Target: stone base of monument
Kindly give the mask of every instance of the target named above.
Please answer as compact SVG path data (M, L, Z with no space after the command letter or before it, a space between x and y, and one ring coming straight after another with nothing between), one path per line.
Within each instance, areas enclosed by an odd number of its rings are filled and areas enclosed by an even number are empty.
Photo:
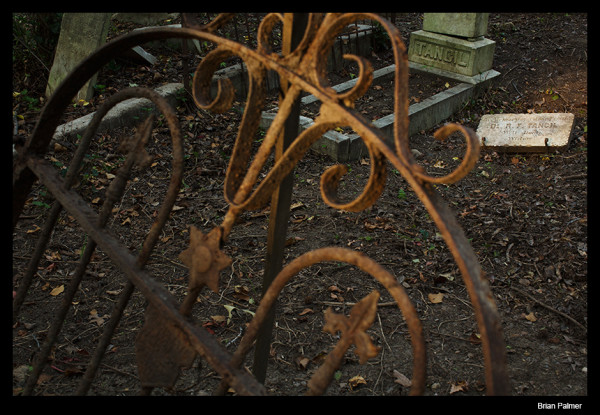
M492 66L495 45L494 41L482 37L477 40L472 41L451 36L429 32L422 29L411 33L408 53L409 61L430 67L468 76L473 76L489 70Z
M482 147L505 152L542 152L567 149L572 130L574 118L574 114L566 113L540 113L538 114L495 114L482 116L477 132Z
M474 85L487 85L489 80L490 81L501 74L492 68L481 73L469 76L446 70L414 62L409 62L409 67L412 72L418 71L443 78L454 80L462 83L466 83Z

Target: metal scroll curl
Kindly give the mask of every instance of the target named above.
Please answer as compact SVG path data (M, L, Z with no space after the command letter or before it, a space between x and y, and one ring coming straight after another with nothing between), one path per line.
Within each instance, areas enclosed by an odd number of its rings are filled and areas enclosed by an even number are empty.
M396 27L378 15L369 13L327 14L311 14L302 40L294 50L284 56L271 52L268 39L275 25L284 20L281 14L266 15L259 27L258 46L255 51L215 33L232 16L222 15L207 25L178 28L167 27L142 30L125 35L106 44L81 63L57 89L40 116L34 132L25 145L24 153L44 154L59 121L60 116L75 94L94 73L120 51L151 41L174 37L207 40L219 45L197 67L193 83L194 100L199 107L218 112L226 111L233 103L233 89L228 81L220 82L216 98L210 97L210 83L220 61L232 55L239 56L247 66L249 85L246 106L228 167L224 190L229 209L221 225L206 235L198 234L184 257L196 273L183 307L176 312L171 296L157 286L138 269L127 269L127 275L151 302L154 315L161 315L162 324L171 324L184 334L181 345L184 349L191 347L209 361L225 379L239 391L263 393L263 389L237 369L252 337L250 329L232 359L185 318L203 285L215 290L219 270L229 263L219 250L231 231L236 219L243 211L261 208L269 201L272 193L313 144L327 131L340 126L350 126L363 140L370 156L371 174L361 194L350 202L341 201L337 193L338 183L346 172L343 166L330 167L321 175L321 191L324 201L335 208L359 211L371 206L380 196L384 186L387 161L402 174L426 208L442 235L460 270L473 304L482 339L488 394L510 394L501 326L490 289L476 257L454 214L434 188L435 183L453 183L465 176L475 164L479 153L478 141L471 129L451 124L437 131L435 137L441 140L456 130L464 135L468 146L462 163L449 175L439 178L429 177L412 156L408 140L408 62L406 48ZM343 56L358 63L360 71L356 86L346 93L337 93L327 84L325 70L327 55L337 35L349 24L359 19L370 19L380 23L389 36L395 62L394 111L394 148L389 147L381 131L354 109L354 101L366 92L372 81L372 67L364 58L352 55ZM282 284L306 266L324 260L340 260L357 266L379 280L394 297L410 327L414 358L413 393L423 393L425 361L420 323L408 298L390 274L373 261L356 252L334 248L326 248L304 254L287 265L276 278L277 284ZM283 130L285 122L302 90L321 100L320 114L312 126L298 135L259 183L258 178ZM274 70L288 86L277 113L256 154L252 155L252 144L259 125L266 94L266 70ZM13 169L13 227L21 212L27 194L37 175L27 157L20 157ZM112 240L97 232L98 245L111 254L117 263L130 267L132 260L116 249ZM274 281L264 297L256 314L266 313L280 290ZM250 327L260 327L260 320L256 316ZM165 371L171 373L180 363L176 363ZM87 215L81 215L81 223L87 223ZM86 225L91 232L94 225Z
M247 66L249 77L249 91L246 107L248 111L243 118L232 155L225 186L225 196L232 208L224 226L226 238L234 218L243 210L255 210L267 203L271 192L303 156L309 147L326 131L341 126L350 126L364 139L372 164L371 173L363 191L354 201L341 203L337 195L337 185L346 172L342 166L335 166L324 173L321 182L324 201L334 208L356 211L364 210L375 202L381 193L386 176L384 159L389 160L405 177L410 176L421 183L454 183L468 173L478 159L479 147L475 134L468 128L452 124L447 125L434 134L440 140L454 131L461 131L467 142L467 150L462 162L453 172L443 177L430 177L415 161L408 145L408 110L407 87L408 66L405 47L396 28L376 14L329 14L324 17L312 15L302 42L290 55L283 57L270 51L266 45L267 33L282 16L269 13L259 28L259 54L244 48L231 49L229 45L222 45L206 57L196 71L193 88L195 101L201 108L222 111L229 107L233 99L232 85L226 80L219 80L217 97L210 99L210 80L219 62L235 53L243 59ZM349 92L337 93L326 84L324 63L337 34L353 21L366 18L378 20L389 33L395 58L395 125L394 131L395 153L385 142L382 133L353 108L355 100L365 93L372 81L372 67L366 59L352 55L344 55L345 59L354 60L360 66L356 85ZM261 183L257 184L258 175L272 151L294 101L303 90L321 99L320 113L311 127L300 134L278 162L268 173ZM264 79L266 69L274 70L291 85L258 151L251 160L250 148L258 125L259 112L264 103Z
M488 394L510 394L510 388L506 371L504 346L499 316L487 280L463 231L450 208L445 204L433 186L437 183L454 183L466 175L478 160L479 148L475 133L466 127L450 124L435 133L436 139L442 139L457 130L466 138L467 149L462 163L449 175L438 178L428 176L422 167L416 163L409 148L408 135L408 61L405 46L397 29L378 15L366 13L354 14L330 14L316 17L312 16L301 45L302 54L288 59L272 54L265 55L247 51L243 53L259 67L274 70L290 85L277 114L245 176L241 173L246 163L237 163L238 159L249 163L248 138L240 134L229 168L225 195L231 206L223 224L225 238L235 219L241 210L256 209L267 203L270 194L315 141L327 130L340 126L349 126L362 138L370 154L371 172L368 182L360 196L348 203L340 202L337 197L337 184L345 172L344 168L337 166L326 170L321 179L321 189L324 200L333 207L360 211L375 202L380 195L385 175L385 160L389 161L404 177L425 206L448 246L461 272L473 304L482 339L488 389ZM395 116L394 135L395 151L386 144L383 134L354 109L352 101L365 91L370 81L370 70L361 58L344 56L361 63L361 75L355 88L346 94L338 94L326 84L324 61L336 35L349 23L364 18L376 20L384 27L390 37L395 63L394 112ZM282 130L293 103L303 89L321 100L321 111L311 127L300 133L260 183L256 184L258 174ZM256 76L250 76L252 89ZM275 18L270 15L266 18L272 23Z
M267 68L277 71L290 85L277 114L245 176L241 178L240 165L230 164L228 177L235 177L240 186L235 190L227 185L226 195L231 207L224 222L225 236L238 213L246 209L255 209L267 203L269 194L281 181L318 137L326 131L337 126L349 126L362 138L369 152L372 165L370 178L361 195L350 203L341 203L337 198L337 184L345 172L342 166L330 168L322 176L321 189L324 200L332 206L355 210L365 209L377 200L383 186L386 159L402 174L426 208L443 237L459 268L473 304L482 340L486 371L486 380L489 394L510 394L510 388L506 371L506 359L500 319L488 283L468 240L453 213L436 191L433 185L437 183L453 183L465 176L478 160L479 148L475 133L466 127L450 124L436 132L435 137L439 139L446 138L452 131L459 131L466 137L467 149L462 163L449 175L439 178L430 177L414 160L408 144L408 63L406 49L397 29L378 15L363 13L359 14L330 14L311 21L320 21L318 25L309 25L304 37L312 41L302 43L306 49L300 59L286 60L272 54L267 56L248 53L252 58L260 61ZM386 144L382 133L353 108L349 98L356 98L355 92L363 91L369 71L363 66L363 77L351 96L337 93L326 85L324 71L324 60L335 35L347 24L361 18L373 19L381 23L391 40L395 63L394 112L395 116L394 135L395 151ZM315 96L321 101L321 112L311 127L300 134L255 189L257 176L283 127L283 123L289 114L292 104L302 89ZM244 142L242 135L237 145Z
M265 319L280 293L288 281L304 269L321 262L330 261L344 262L355 266L373 277L386 288L396 302L407 324L412 343L413 355L413 375L410 395L419 395L424 393L426 360L425 355L425 343L421 323L413 305L405 291L396 278L375 261L363 254L349 249L336 247L328 247L310 251L296 258L283 268L273 281L263 296L253 318L249 324L230 363L234 366L240 366L244 358L252 346ZM310 381L308 395L322 394L332 379L333 372L339 364L339 360L347 345L340 351L337 346ZM215 394L219 394L226 390L227 382L222 382ZM363 325L363 330L372 324ZM361 355L361 360L369 356ZM375 302L371 306L375 309Z

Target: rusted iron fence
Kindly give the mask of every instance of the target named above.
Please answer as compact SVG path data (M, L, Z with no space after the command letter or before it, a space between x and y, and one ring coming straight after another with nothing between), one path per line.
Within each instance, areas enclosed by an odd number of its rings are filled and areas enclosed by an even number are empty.
M323 248L307 252L283 266L282 245L290 210L291 172L311 146L324 133L339 126L351 126L363 139L370 156L371 174L361 194L349 203L338 200L336 187L347 169L341 164L329 168L321 175L321 194L324 201L334 208L357 212L366 209L376 201L383 190L388 162L404 176L428 211L457 263L471 298L482 340L488 394L508 394L510 390L505 365L505 348L498 314L487 282L473 250L453 214L433 185L454 183L466 175L475 164L479 153L478 140L471 129L452 124L439 129L434 136L441 141L457 130L465 137L467 151L460 166L444 177L430 177L413 157L408 144L408 64L405 46L393 24L376 14L267 14L261 22L256 35L256 47L252 48L215 34L233 15L222 14L202 26L189 21L183 28L162 27L132 32L110 41L83 61L58 88L41 114L34 131L23 146L17 147L18 155L13 164L13 230L34 182L41 181L55 200L26 269L20 271L17 293L13 303L13 320L17 318L61 210L72 216L90 239L64 293L61 303L37 355L22 394L32 394L96 247L101 249L126 276L126 287L121 292L76 393L86 394L134 289L139 290L148 302L144 325L138 335L135 348L142 393L149 394L153 388L173 386L181 369L200 355L223 380L214 393L222 394L231 386L238 394L265 395L264 377L273 316L272 307L288 280L305 268L322 261L339 261L358 267L380 282L395 300L407 324L412 341L413 363L411 394L423 394L425 385L426 352L422 326L411 300L396 279L375 260L353 250L337 247ZM96 113L81 141L64 178L44 157L63 110L87 80L120 51L150 41L176 37L213 42L217 47L206 54L194 72L192 90L196 106L219 113L231 107L235 94L229 80L220 80L217 97L210 97L211 78L221 62L231 56L241 57L247 67L249 82L246 107L228 167L224 188L228 209L222 223L206 234L192 226L189 247L179 255L190 271L187 295L181 304L144 269L158 237L171 212L182 181L183 161L182 136L175 113L156 92L136 87L114 94ZM108 188L103 206L97 214L72 188L84 156L102 117L119 101L141 96L154 102L171 132L173 154L169 187L152 226L137 255L132 254L105 226L115 203L119 202L132 168L146 164L145 147L152 128L152 118L147 119L127 145L128 154ZM203 288L219 291L219 272L229 267L232 261L222 250L239 216L245 211L260 209L271 203L263 297L234 354L230 353L190 317L192 307ZM343 57L356 63L360 71L357 84L348 92L336 93L326 84L325 61L337 35L362 18L378 22L389 35L395 58L395 122L393 147L387 144L381 132L354 110L353 102L365 92L372 80L372 67L366 59L351 54ZM336 346L309 381L307 395L323 394L348 347L355 345L361 364L378 353L365 331L374 320L379 294L376 290L352 307L349 317L327 311L324 331L341 334ZM258 128L266 94L264 83L267 69L278 72L282 88L278 112L255 155L251 153L253 138ZM311 127L298 134L299 96L304 90L321 100L320 113ZM282 53L273 52L269 38L276 24L283 28ZM241 368L245 355L255 347L254 376ZM261 181L259 174L273 151L276 161Z
M224 37L234 40L238 43L243 44L250 48L256 48L257 44L257 34L258 20L264 17L268 13L259 13L251 14L243 13L234 15L225 25L221 27L220 34ZM337 38L342 40L339 46L340 48L352 41L356 41L356 36L349 37L350 33L372 32L377 26L376 20L370 19L357 19L349 25L341 32L337 34ZM209 23L219 15L216 13L199 13L197 14L183 14L182 26L203 25ZM198 43L199 51L202 55L214 49L216 45L212 43L204 41ZM396 13L380 14L395 25ZM281 52L282 43L279 41L272 44L273 52ZM275 29L275 37L281 40L280 27Z

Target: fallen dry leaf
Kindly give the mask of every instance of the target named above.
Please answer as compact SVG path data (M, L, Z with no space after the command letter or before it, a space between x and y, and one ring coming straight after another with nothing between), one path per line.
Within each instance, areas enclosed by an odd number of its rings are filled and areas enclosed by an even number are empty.
M222 315L213 315L215 316L211 316L211 318L214 322L218 323L222 323L226 321L227 319L227 317Z
M64 292L65 287L63 286L65 285L61 285L61 286L54 288L50 293L50 295L55 296L56 296Z
M285 245L287 247L292 245L300 241L304 240L304 238L298 237L291 237L286 240Z
M52 251L49 255L45 255L45 258L49 261L59 261L62 259L60 253L57 251L53 252Z
M365 221L364 223L364 227L368 230L374 230L378 228L379 226L375 224L371 224L371 223Z
M399 372L395 370L394 369L393 374L395 378L394 382L399 384L405 387L409 387L412 385L412 381L407 377L403 374Z
M240 285L236 285L234 288L234 292L233 296L238 299L243 301L247 301L250 299L249 292L249 288L245 286Z
M467 391L468 389L468 383L465 381L460 381L451 385L450 392L448 393L453 394L458 392Z
M107 290L106 293L110 295L118 295L120 294L122 290Z
M523 316L529 321L533 322L537 321L537 319L534 314L533 312Z
M481 344L481 335L478 333L472 333L468 340L470 342L473 344Z
M430 302L435 304L437 303L441 303L443 300L444 293L438 293L436 294L428 294L428 298Z
M26 231L27 234L31 234L36 232L42 229L39 226L35 225L34 224L34 228Z
M336 300L340 302L344 302L344 298L340 295L334 294L335 293L330 293L330 298L334 300Z
M67 151L67 148L58 143L54 143L54 151L57 152L62 152Z
M90 311L90 314L89 319L93 322L94 322L99 326L100 326L105 323L105 319L109 317L108 315L99 316L97 310L94 309Z
M352 390L361 384L367 384L366 380L362 377L363 376L358 375L356 376L355 376L349 380L349 384L351 388Z
M27 379L29 372L29 365L22 365L13 369L13 378L18 382L23 382Z
M303 370L306 370L307 367L310 362L310 359L304 356L298 356L296 359L296 363L299 368Z

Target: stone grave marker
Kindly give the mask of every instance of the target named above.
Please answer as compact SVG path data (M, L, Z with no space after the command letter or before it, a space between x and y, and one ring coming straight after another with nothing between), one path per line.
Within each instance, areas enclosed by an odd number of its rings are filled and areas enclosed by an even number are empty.
M112 19L124 22L130 22L146 26L150 26L174 19L180 14L178 13L139 12L135 13L120 12L112 15Z
M513 152L541 152L551 150L562 150L567 147L573 126L574 114L566 113L542 113L538 114L495 114L482 116L477 132L481 145L498 151Z
M46 96L49 97L66 76L84 59L105 43L110 23L111 13L65 13L62 18L61 29L53 63L50 73L46 90ZM93 96L96 75L94 75L78 93L76 100L83 99L87 101Z
M411 33L408 53L409 61L429 67L470 77L475 76L491 69L492 65L495 46L495 42L484 37L487 32L487 24L489 13L424 13L423 30L416 31Z
M458 37L466 38L470 40L476 40L480 39L487 34L487 30L489 13L424 13L423 20L423 30L430 32L438 33Z

